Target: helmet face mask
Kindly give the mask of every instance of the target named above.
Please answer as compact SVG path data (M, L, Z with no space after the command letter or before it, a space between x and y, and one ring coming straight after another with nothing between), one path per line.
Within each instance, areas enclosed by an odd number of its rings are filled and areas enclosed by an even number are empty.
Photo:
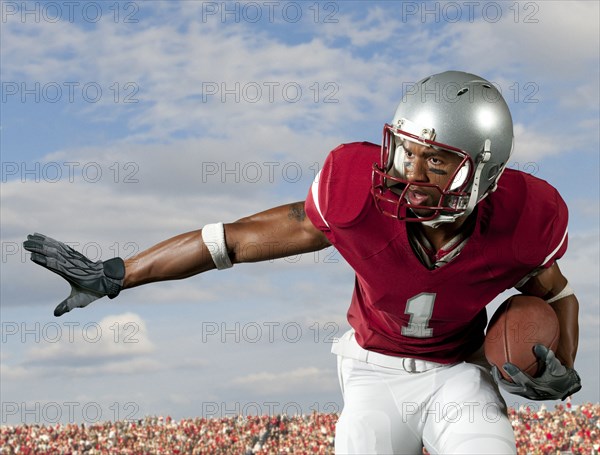
M453 222L461 216L470 214L477 203L493 191L512 151L513 133L510 112L500 93L487 81L468 73L450 71L426 78L416 84L417 88L405 94L397 110L392 123L384 126L380 161L373 165L372 192L377 208L385 215L404 221L420 222L435 227L442 223ZM452 169L447 179L440 185L435 178L411 179L405 167L405 146L407 142L456 155L458 165ZM429 195L427 204L410 197L411 192Z
M469 194L465 190L471 180L473 171L473 165L471 157L466 152L445 144L439 143L386 124L383 131L384 138L381 155L381 163L386 163L386 167L382 168L376 162L373 167L373 193L377 205L383 214L406 221L414 221L423 222L435 219L441 215L462 214L466 208ZM403 163L404 146L405 140L436 149L455 154L460 158L460 162L449 177L443 187L436 183L418 182L407 179ZM434 189L437 194L432 205L412 204L407 196L410 191L427 191L431 193ZM390 192L399 197L391 196ZM431 212L425 215L421 212Z

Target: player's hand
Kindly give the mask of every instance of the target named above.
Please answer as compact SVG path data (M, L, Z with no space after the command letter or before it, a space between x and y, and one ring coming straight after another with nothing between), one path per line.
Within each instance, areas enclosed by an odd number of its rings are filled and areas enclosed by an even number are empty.
M516 366L510 363L505 363L503 366L504 371L509 375L513 382L508 381L503 378L495 365L492 369L492 374L496 382L507 391L533 400L548 400L563 399L575 393L581 389L581 379L575 370L562 365L555 355L553 351L542 345L537 344L534 348L534 352L543 369L543 373L539 376L534 378L525 373Z
M111 298L117 297L122 288L125 271L124 261L119 257L104 261L94 262L63 243L41 234L36 233L28 236L23 245L26 250L31 252L31 260L40 265L65 278L71 286L71 294L55 308L54 315L58 317L74 308L81 308L104 296Z

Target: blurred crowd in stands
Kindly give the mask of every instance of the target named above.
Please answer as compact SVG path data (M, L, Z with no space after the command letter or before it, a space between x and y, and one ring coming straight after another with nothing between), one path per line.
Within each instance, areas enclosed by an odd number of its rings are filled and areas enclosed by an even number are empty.
M540 455L544 454L559 455L579 454L600 455L600 404L593 404L589 403L572 407L568 401L566 406L562 404L556 405L554 411L550 411L543 407L535 411L525 407L518 409L509 408L509 416L514 430L519 455Z
M335 425L339 415L314 412L305 416L246 416L215 418L201 418L174 420L169 417L147 417L141 420L108 422L89 424L60 424L50 425L30 424L0 427L0 454L50 455L61 454L78 455L131 454L141 455L170 454L231 454L252 455L281 454L333 454ZM575 454L598 455L600 448L600 404L584 404L571 407L569 402L555 406L555 410L547 410L543 406L534 410L524 407L517 409L510 408L509 414L515 433L519 455L536 455L547 454L558 455Z

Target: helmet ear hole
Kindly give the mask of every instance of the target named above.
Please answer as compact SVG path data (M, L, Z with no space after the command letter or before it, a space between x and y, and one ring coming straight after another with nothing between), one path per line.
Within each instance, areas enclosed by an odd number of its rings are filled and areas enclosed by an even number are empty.
M393 134L391 134L389 138L389 141L387 145L388 151L387 156L387 160L385 164L385 172L389 172L393 165L396 153L396 150L397 146L395 138Z
M404 149L403 142L396 138L397 144L394 153L393 159L390 163L388 170L391 176L397 177L404 178L405 175L404 170Z
M470 166L468 162L465 162L458 171L452 182L450 186L450 190L455 190L461 187L465 182L469 176Z

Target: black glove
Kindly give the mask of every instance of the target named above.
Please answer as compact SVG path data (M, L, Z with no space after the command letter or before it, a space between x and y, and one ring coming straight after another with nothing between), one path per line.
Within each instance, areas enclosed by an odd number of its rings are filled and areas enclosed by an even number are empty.
M542 345L539 344L534 346L534 352L544 371L540 376L533 378L525 373L516 366L510 363L505 363L503 366L504 371L510 376L513 382L508 381L503 378L496 366L492 366L492 374L496 382L507 391L533 400L548 400L563 399L575 393L581 389L581 379L575 370L562 365L560 361L556 358L553 351Z
M122 288L125 271L124 261L119 257L104 261L93 262L83 255L63 243L41 234L37 233L28 236L23 245L26 250L31 252L31 260L40 265L65 278L71 286L71 294L55 308L54 315L58 317L74 308L81 308L102 297L107 296L112 299L118 295Z

